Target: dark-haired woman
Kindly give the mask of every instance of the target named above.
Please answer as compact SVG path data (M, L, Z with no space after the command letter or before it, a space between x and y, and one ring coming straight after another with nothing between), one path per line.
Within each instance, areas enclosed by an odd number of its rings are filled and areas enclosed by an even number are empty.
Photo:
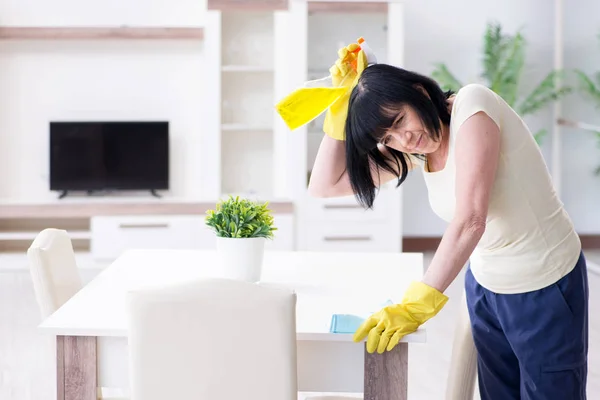
M455 94L443 92L435 82L425 76L384 64L375 64L364 69L350 95L344 129L345 141L324 135L314 166L309 189L313 196L328 197L354 194L364 206L371 207L379 186L393 179L402 184L410 169L421 168L429 193L429 201L434 212L449 223L441 242L422 281L413 283L406 292L401 303L383 308L365 321L355 334L356 342L367 337L367 351L390 351L404 335L411 333L441 310L447 300L444 292L468 261L465 286L473 336L478 355L478 378L482 399L508 400L513 399L575 400L586 398L588 335L588 290L586 265L578 235L554 189L542 155L526 124L502 98L484 86L476 84L466 85Z

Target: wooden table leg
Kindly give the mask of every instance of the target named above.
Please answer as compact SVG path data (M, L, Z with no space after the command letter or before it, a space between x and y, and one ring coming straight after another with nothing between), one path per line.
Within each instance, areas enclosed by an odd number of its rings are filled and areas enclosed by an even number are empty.
M96 337L72 336L57 336L57 400L97 400L97 366Z
M408 400L408 384L407 380L408 376L408 343L400 343L391 351L387 351L382 354L375 353L371 354L365 350L364 400Z

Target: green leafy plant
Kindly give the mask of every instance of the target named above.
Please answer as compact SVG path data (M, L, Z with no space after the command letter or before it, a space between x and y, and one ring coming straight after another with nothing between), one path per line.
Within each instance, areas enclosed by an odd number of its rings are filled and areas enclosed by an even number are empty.
M233 238L252 238L263 237L271 240L274 236L273 232L278 229L273 224L273 217L268 207L268 202L262 203L254 202L248 199L240 199L239 196L233 197L229 195L229 199L218 201L214 210L208 210L206 213L205 223L215 232L218 237Z
M574 71L579 83L578 89L585 97L593 102L598 110L600 110L600 71L597 71L594 75L589 75L584 72L577 69ZM595 134L598 140L598 147L600 147L600 132L595 131ZM594 171L595 175L600 175L600 165ZM600 42L600 35L597 36Z
M484 80L484 84L504 99L519 115L524 116L535 113L565 95L571 92L571 87L557 85L562 75L562 71L551 71L527 96L520 96L519 90L525 66L525 52L526 42L521 32L511 35L502 32L501 26L497 23L488 23L485 31L481 78ZM437 63L431 75L440 85L445 90L458 91L463 85L459 79L442 63ZM534 134L536 141L540 143L547 130L543 129Z

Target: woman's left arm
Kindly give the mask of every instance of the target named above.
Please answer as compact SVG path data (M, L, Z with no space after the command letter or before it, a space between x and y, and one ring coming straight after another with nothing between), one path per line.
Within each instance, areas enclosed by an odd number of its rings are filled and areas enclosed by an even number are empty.
M500 150L500 131L498 125L485 113L480 111L468 118L460 127L456 139L455 147L456 181L456 203L455 214L446 231L428 269L423 278L423 282L443 293L456 277L467 261L485 231L489 201L496 174Z

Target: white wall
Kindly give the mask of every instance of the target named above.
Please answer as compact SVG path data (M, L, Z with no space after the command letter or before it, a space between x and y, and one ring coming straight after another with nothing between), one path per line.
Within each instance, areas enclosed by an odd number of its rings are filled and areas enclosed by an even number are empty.
M316 13L309 16L307 33L308 47L308 69L313 70L323 71L327 74L330 67L336 60L338 49L346 45L351 41L363 36L376 54L379 62L387 62L387 34L386 30L387 16L382 13L372 12L359 14L351 13ZM331 23L338 20L337 24Z
M133 120L166 119L171 122L171 196L197 198L202 196L201 180L211 172L201 170L202 160L198 155L203 141L203 106L206 96L207 86L203 79L204 58L202 41L0 41L0 150L0 198L15 200L42 200L56 197L48 188L48 121L53 120L91 120L98 119ZM73 0L64 0L48 2L39 0L5 0L0 3L0 25L20 26L62 25L203 26L205 1L199 0L119 0L78 2Z
M0 49L0 168L11 173L0 173L0 198L39 200L55 197L47 188L48 163L47 140L47 124L50 119L153 119L168 118L172 123L172 196L197 198L203 196L202 183L209 174L198 155L203 143L203 105L210 97L210 87L202 78L205 62L202 42L71 41L3 42ZM406 1L406 36L405 53L406 67L429 75L435 62L444 61L463 81L474 81L481 70L482 35L487 21L497 20L510 32L522 27L528 43L528 72L522 88L525 93L552 68L554 9L548 0L485 2L474 0L424 0L419 2ZM206 0L116 0L79 2L72 0L43 1L39 0L5 0L0 3L0 25L143 25L200 26L204 24ZM590 174L600 160L600 152L592 135L578 130L563 128L563 154L562 197L580 233L600 233L600 213L596 210L600 193L600 178ZM600 3L589 0L584 2L569 2L565 9L565 68L579 67L588 72L600 70L600 44L596 37L600 30ZM404 186L404 230L406 236L439 236L446 225L431 212L424 183L419 173L412 173ZM564 116L600 125L600 113L576 94L564 101ZM551 128L552 113L548 110L535 117L525 118L534 131L542 127ZM369 17L376 28L353 29L347 34L384 35L378 17ZM317 68L326 68L320 51L311 51L311 65ZM309 30L310 44L323 43L316 30ZM550 165L550 137L541 146ZM330 40L327 47L338 46Z
M178 26L196 26L204 24L204 11L206 7L206 0L103 0L78 1L74 0L55 0L51 1L35 0L3 0L0 4L0 23L4 26L12 26L27 25L31 26L78 25L134 25L161 26L165 25Z
M427 74L431 73L436 62L444 62L455 75L465 83L476 81L482 69L481 65L484 32L487 21L498 21L506 32L514 32L520 27L528 43L527 52L527 72L523 79L521 90L526 93L552 69L553 59L553 31L554 11L549 0L533 0L525 2L517 0L507 0L499 2L484 2L476 0L458 0L450 2L442 0L426 0L418 2L406 2L406 68ZM420 172L413 172L405 182L404 197L404 235L409 236L438 236L442 234L446 224L431 211L428 201L426 188ZM533 117L529 116L525 118L534 132L543 127L547 128L550 134L552 127L552 117L551 108ZM550 153L550 137L541 145L549 167L551 167ZM572 216L580 224L587 217L585 211Z
M563 149L562 168L562 195L566 208L573 218L578 232L586 234L600 234L600 176L594 176L593 171L600 163L600 141L593 133L564 127L562 138ZM591 75L600 71L600 2L591 0L568 3L565 9L564 43L565 49L565 68L582 70ZM567 118L600 126L600 108L597 108L578 94L569 96L563 103L563 116Z
M520 90L526 95L553 69L554 45L554 11L553 0L507 0L496 2L473 0L424 0L419 2L405 1L405 67L426 74L431 74L435 63L444 62L464 83L477 81L482 68L483 35L487 21L498 21L506 32L514 33L520 28L527 42L527 64ZM600 151L592 134L572 129L563 129L562 197L579 233L600 233L600 177L594 177L591 173L600 162ZM565 68L581 68L589 72L600 70L600 41L596 39L600 31L600 2L589 0L580 2L565 2ZM377 42L385 37L380 17L371 15L353 24L330 25L317 28L319 21L332 21L326 17L314 16L310 18L309 45L318 43L318 49L309 52L309 65L325 70L331 52L340 36L348 38L360 32L381 55L384 51L383 45ZM431 211L421 172L413 172L404 184L404 236L438 236L443 234L446 224ZM572 95L564 100L564 115L600 125L600 110L595 110L578 95ZM549 132L541 147L550 169L551 165L552 106L533 115L524 117L533 132L545 127ZM366 24L369 28L361 28L361 24Z

